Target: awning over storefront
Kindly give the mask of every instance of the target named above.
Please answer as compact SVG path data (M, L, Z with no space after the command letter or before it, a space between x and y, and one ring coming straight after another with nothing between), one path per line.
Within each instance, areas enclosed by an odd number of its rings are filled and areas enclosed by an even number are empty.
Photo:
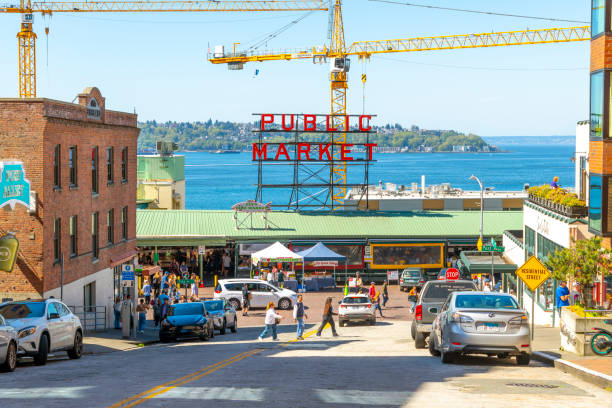
M110 264L111 268L112 267L122 264L131 260L137 256L138 252L134 249L129 251L128 251L118 254L115 256L111 257Z
M518 265L507 263L502 254L498 253L485 252L471 251L463 251L460 255L460 263L459 267L466 273L473 274L507 273L514 273Z

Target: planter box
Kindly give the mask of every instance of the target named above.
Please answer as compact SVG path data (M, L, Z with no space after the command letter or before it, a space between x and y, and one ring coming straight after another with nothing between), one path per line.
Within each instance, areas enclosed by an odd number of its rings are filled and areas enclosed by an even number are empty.
M560 327L561 346L564 350L575 353L581 356L590 355L594 355L590 346L592 327L599 327L608 330L612 330L612 324L606 324L603 320L612 320L610 316L606 317L589 317L587 318L579 316L571 311L567 307L563 307L561 312Z
M527 196L529 201L548 209L570 218L577 218L586 217L588 214L588 207L584 206L576 207L567 206L556 203L553 201L538 197L531 194Z

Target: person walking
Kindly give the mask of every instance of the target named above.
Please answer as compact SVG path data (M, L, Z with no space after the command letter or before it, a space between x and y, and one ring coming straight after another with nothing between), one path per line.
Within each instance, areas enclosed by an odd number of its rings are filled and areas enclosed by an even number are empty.
M303 300L303 295L298 295L296 304L294 305L293 314L294 322L298 323L297 324L296 333L296 340L304 340L303 336L304 328L304 319L308 317L305 311Z
M121 302L120 297L117 296L115 299L115 302L113 306L114 314L114 328L116 329L120 329L121 327L120 323L121 317Z
M278 285L282 290L284 283L284 272L281 268L278 273Z
M167 297L163 299L163 304L161 305L160 314L160 321L163 321L166 317L168 314L170 306L168 297Z
M388 283L389 282L385 281L382 288L382 295L383 301L382 306L385 307L388 300L389 300L388 289Z
M131 299L131 295L127 294L124 300L121 305L121 314L123 317L125 313L129 313L129 320L128 325L129 323L130 333L134 326L133 316L135 310L133 302Z
M199 277L194 273L192 273L191 278L194 281L192 285L191 286L191 292L192 296L198 297L199 287Z
M380 317L384 317L382 313L381 304L381 292L379 291L377 292L376 292L373 299L372 298L375 307L375 311L378 310L380 314Z
M357 272L356 275L355 283L355 287L354 289L355 293L359 293L359 292L363 285L363 282L359 272Z
M273 275L273 270L277 268L273 268L273 269L268 271L266 278L268 284L273 284L274 274Z
M265 319L265 328L257 339L261 342L267 336L269 331L272 331L272 336L274 341L278 340L277 335L277 325L283 317L280 315L275 313L274 302L268 302L267 309Z
M226 277L227 277L231 266L231 259L230 257L225 251L222 260L222 268L223 276Z
M138 331L139 333L144 334L144 329L146 325L146 312L148 307L148 303L145 303L145 299L140 299L140 302L136 308L136 312L138 313Z
M161 306L162 306L161 302L159 298L157 298L154 302L153 310L154 320L154 326L158 328L161 318Z
M333 312L332 302L332 298L328 297L325 302L321 324L316 334L316 335L320 337L322 331L328 322L330 324L334 338L338 336L338 333L336 331L335 324L333 319L333 315L337 315L337 313Z
M145 280L144 283L142 290L142 294L144 295L144 300L147 305L149 305L151 300L151 294L152 288L148 280Z
M161 276L159 271L155 271L157 272L153 275L152 282L153 294L154 298L155 298L159 297L161 290Z
M371 300L374 300L375 294L376 296L376 290L374 281L373 283L372 281L369 288L369 292L368 294Z
M244 316L248 316L248 312L250 305L250 297L251 295L248 289L247 283L244 283L242 289L242 315Z

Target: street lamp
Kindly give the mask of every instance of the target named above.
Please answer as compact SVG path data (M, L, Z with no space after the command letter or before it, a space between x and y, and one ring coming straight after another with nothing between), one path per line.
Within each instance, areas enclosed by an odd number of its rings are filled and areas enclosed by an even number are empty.
M483 222L484 200L484 190L482 182L475 175L471 175L470 180L474 180L479 184L480 190L480 216L481 214L480 221L480 240L481 246L484 242L483 241Z

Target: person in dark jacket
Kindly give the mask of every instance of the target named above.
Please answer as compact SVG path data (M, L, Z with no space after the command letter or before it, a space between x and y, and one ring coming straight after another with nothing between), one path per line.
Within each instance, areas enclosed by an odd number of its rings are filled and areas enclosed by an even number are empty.
M337 313L333 312L332 302L332 298L328 297L326 300L323 312L322 321L320 326L316 334L318 336L320 336L322 331L328 322L330 324L334 338L338 336L338 333L336 331L335 324L333 319L333 315L337 315Z

